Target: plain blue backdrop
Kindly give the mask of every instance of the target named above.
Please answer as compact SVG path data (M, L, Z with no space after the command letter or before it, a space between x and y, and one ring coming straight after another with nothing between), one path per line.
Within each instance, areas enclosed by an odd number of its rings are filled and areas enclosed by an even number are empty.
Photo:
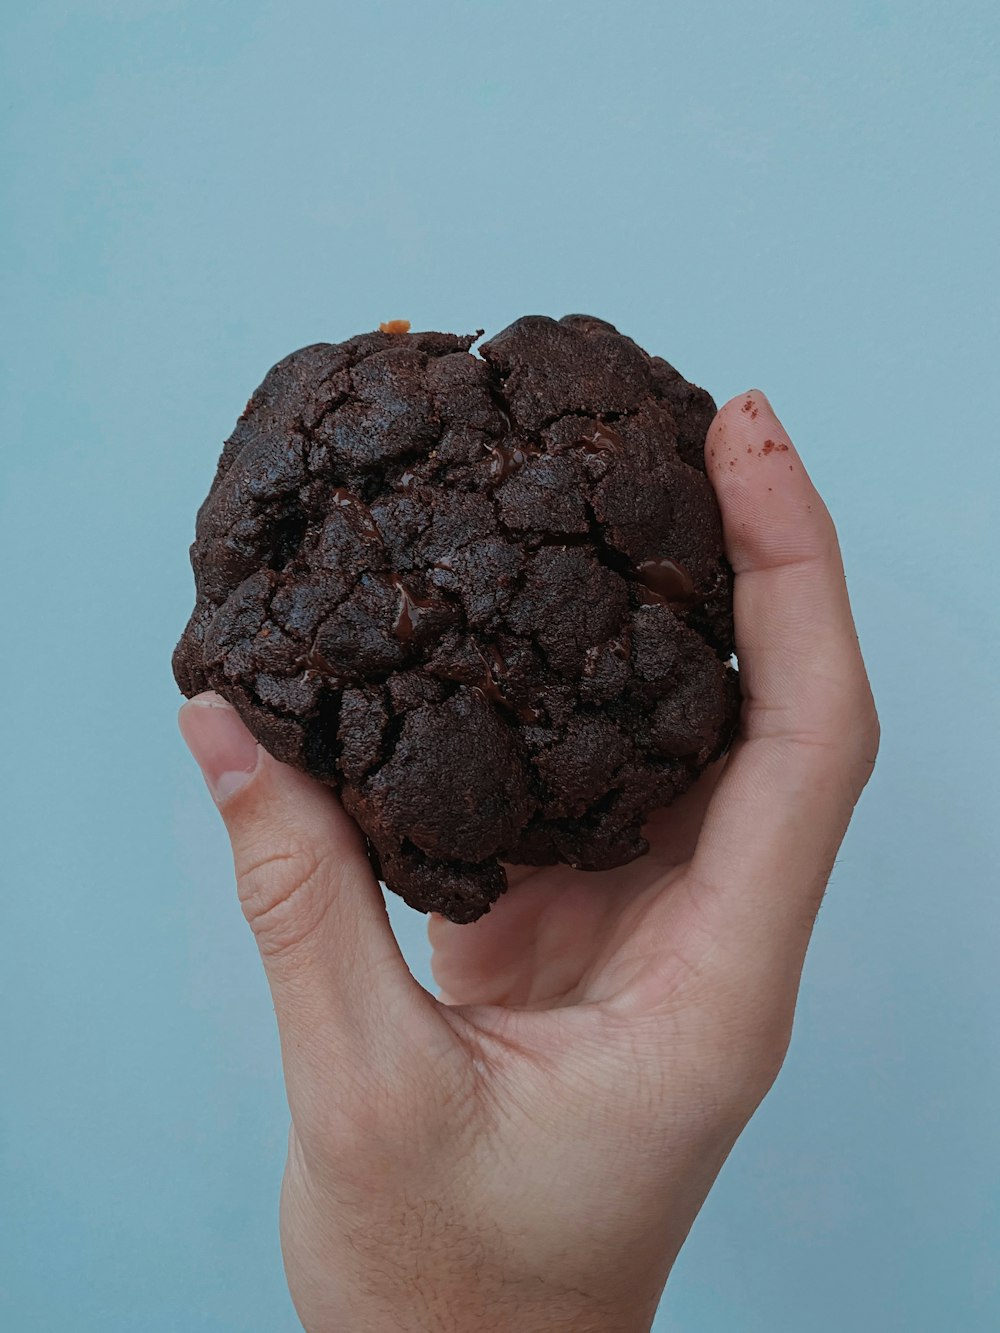
M603 3L527 0L382 1L40 0L5 13L3 270L2 515L3 826L0 1326L15 1333L285 1333L298 1327L281 1272L275 1212L287 1123L270 998L234 896L222 827L177 734L169 655L193 599L186 546L222 440L268 365L299 344L342 338L398 315L423 328L494 331L521 313L587 310L609 319L722 398L759 384L771 396L835 513L885 732L880 765L840 857L810 955L792 1051L777 1086L734 1152L681 1257L655 1326L666 1333L985 1333L1000 1326L1000 1210L997 838L997 300L996 19L993 4L913 0ZM424 919L394 904L392 914L417 975L427 981Z

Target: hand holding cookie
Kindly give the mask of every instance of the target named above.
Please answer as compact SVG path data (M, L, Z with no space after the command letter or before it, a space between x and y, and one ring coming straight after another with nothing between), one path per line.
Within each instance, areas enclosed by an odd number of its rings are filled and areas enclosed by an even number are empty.
M742 700L737 738L722 761L727 672L717 654L720 713L695 760L707 774L668 809L659 796L616 828L629 828L655 807L641 832L649 850L609 870L579 870L563 855L509 871L510 886L488 914L468 925L431 917L438 1000L413 981L393 938L364 838L328 786L268 753L219 694L201 694L182 709L181 727L205 774L232 838L240 898L259 945L278 1017L292 1123L282 1202L282 1237L290 1288L306 1329L647 1330L672 1262L733 1143L777 1074L787 1045L803 956L834 857L874 760L879 730L850 612L834 527L789 439L761 393L753 391L728 403L708 426L704 466L720 506L726 553L734 574L735 643ZM650 714L691 676L685 635L725 648L725 591L717 612L692 623L667 606L654 652L662 685L645 696ZM249 627L264 628L255 594L233 612L229 652ZM355 754L385 723L359 714L351 728ZM258 531L233 536L234 558L256 559ZM681 716L708 728L701 684ZM618 617L634 629L644 614L631 589ZM571 791L581 762L572 746L564 752L569 777L552 791ZM513 695L515 707L550 710L542 695ZM511 709L482 690L480 704L498 719ZM389 817L371 827L407 850ZM275 718L297 717L287 694L272 706ZM469 900L467 877L442 904ZM220 575L204 594L209 601L226 592ZM343 541L362 541L363 513ZM692 582L704 592L709 553ZM662 664L667 642L675 647L672 672ZM314 761L342 763L343 748ZM403 709L428 707L408 694Z

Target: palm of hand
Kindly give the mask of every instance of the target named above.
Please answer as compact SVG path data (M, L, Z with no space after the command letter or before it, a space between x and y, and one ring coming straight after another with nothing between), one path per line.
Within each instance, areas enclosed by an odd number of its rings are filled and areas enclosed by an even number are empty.
M683 878L709 799L724 764L723 760L670 809L655 812L644 830L651 847L647 855L623 867L603 872L579 872L566 865L508 868L509 888L501 907L471 926L457 926L439 917L431 919L429 935L433 951L433 971L445 1003L466 1006L495 1006L532 1010L600 1002L609 999L627 964L629 946L647 909L670 895L678 903L684 896Z

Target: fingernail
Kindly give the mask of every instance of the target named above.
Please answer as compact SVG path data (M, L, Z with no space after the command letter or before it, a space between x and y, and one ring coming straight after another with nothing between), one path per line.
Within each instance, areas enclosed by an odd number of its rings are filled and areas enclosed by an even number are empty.
M213 798L219 806L245 786L255 772L259 756L259 747L233 707L216 693L206 693L195 697L182 707L179 717L180 730L184 739L201 770Z

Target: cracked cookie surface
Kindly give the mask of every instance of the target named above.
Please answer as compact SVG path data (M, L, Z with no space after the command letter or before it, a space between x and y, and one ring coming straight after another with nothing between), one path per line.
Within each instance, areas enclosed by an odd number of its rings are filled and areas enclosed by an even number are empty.
M732 574L724 557L719 510L704 471L703 445L715 408L709 395L599 319L529 317L517 321L472 354L474 335L375 333L295 351L268 372L226 443L191 546L197 603L174 655L174 674L185 695L213 688L232 703L269 752L333 786L368 838L373 865L389 887L419 909L467 922L483 914L506 886L503 862L611 868L647 851L641 827L650 810L673 801L726 748L738 718L738 690L732 666Z

